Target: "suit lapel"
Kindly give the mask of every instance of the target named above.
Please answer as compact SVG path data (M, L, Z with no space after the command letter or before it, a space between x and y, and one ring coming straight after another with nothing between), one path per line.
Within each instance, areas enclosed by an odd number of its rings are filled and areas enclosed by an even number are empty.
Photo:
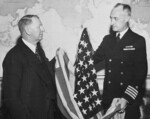
M30 48L24 44L24 41L23 43L21 36L20 39L18 41L17 45L18 45L20 50L21 50L24 55L26 59L30 64L35 63L36 63L38 62L38 58L37 60L36 56Z
M48 86L50 82L50 76L49 78L48 73L46 69L45 68L44 63L41 63L34 53L30 50L30 48L23 43L22 38L20 38L18 42L18 44L20 47L20 48L25 56L25 57L29 64L34 70L32 71L35 71L37 75L38 75L40 80L44 81L44 83Z

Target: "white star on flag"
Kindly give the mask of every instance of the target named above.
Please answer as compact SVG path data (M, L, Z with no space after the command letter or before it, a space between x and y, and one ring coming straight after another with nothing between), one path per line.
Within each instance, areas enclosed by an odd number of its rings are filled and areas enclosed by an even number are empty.
M90 73L87 73L88 77L90 77Z
M79 81L78 80L77 85L80 85L81 81Z
M90 51L87 50L86 55L89 56L90 56Z
M83 109L82 112L85 114L87 114L87 110Z
M89 107L88 107L91 112L92 110L92 106L90 104Z
M86 81L86 76L84 76L82 77L83 81Z
M91 71L92 71L92 74L96 74L96 71L94 67Z
M85 60L86 56L85 57L84 55L83 60Z
M78 103L77 103L79 107L82 107L82 102L78 101Z
M83 61L80 60L79 63L80 67L81 66L83 65Z
M76 98L77 98L77 94L74 94L73 97Z
M82 45L84 45L84 41L83 40L79 43Z
M89 89L89 85L87 84L86 83L86 88Z
M91 59L87 62L89 62L89 65L93 65L94 61Z
M96 102L96 105L101 105L101 100L98 99L94 102Z
M85 42L84 44L84 48L86 48L88 44Z
M87 64L83 65L85 66L85 70L88 66Z
M78 52L79 54L83 52L81 48L78 50Z
M92 92L93 96L95 95L96 96L98 92L97 90L96 92L95 88Z
M76 72L79 72L79 68L76 68Z
M93 85L94 82L91 81L89 82L90 86L94 86Z
M85 103L88 102L89 102L89 97L86 96L82 99L84 99Z
M84 94L85 89L84 89L81 87L81 88L79 91L81 95L83 93Z

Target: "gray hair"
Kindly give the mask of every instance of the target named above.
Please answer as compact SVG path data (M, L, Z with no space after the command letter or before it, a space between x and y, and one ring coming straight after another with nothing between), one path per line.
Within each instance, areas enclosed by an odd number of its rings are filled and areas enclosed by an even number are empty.
M115 8L119 6L122 6L124 11L127 11L128 15L131 16L131 9L130 5L122 3L118 3L113 7Z
M38 19L40 18L36 15L26 15L24 16L20 19L18 23L18 27L21 33L21 35L24 31L25 26L31 24L32 22L32 18L38 18Z

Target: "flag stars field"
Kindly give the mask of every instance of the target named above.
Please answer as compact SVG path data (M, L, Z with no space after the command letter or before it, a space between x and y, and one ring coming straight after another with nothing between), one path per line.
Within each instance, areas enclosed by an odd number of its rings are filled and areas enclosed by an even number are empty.
M96 116L97 113L102 110L102 107L100 102L101 101L96 99L101 99L101 96L99 90L98 84L96 81L96 71L94 66L94 62L92 54L94 51L90 42L89 37L87 31L87 29L85 28L82 33L80 41L78 45L78 49L77 56L75 64L75 71L76 85L75 89L76 88L74 93L77 94L77 98L74 98L78 105L81 105L81 101L82 102L82 106L79 106L79 108L84 118L85 119L89 119L94 116Z

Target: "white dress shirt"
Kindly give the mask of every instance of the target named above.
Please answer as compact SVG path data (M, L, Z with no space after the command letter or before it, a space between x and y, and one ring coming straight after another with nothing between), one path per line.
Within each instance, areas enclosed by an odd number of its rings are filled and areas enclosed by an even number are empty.
M24 39L22 37L22 39L26 46L27 45L33 52L34 54L36 51L36 46L30 43Z

